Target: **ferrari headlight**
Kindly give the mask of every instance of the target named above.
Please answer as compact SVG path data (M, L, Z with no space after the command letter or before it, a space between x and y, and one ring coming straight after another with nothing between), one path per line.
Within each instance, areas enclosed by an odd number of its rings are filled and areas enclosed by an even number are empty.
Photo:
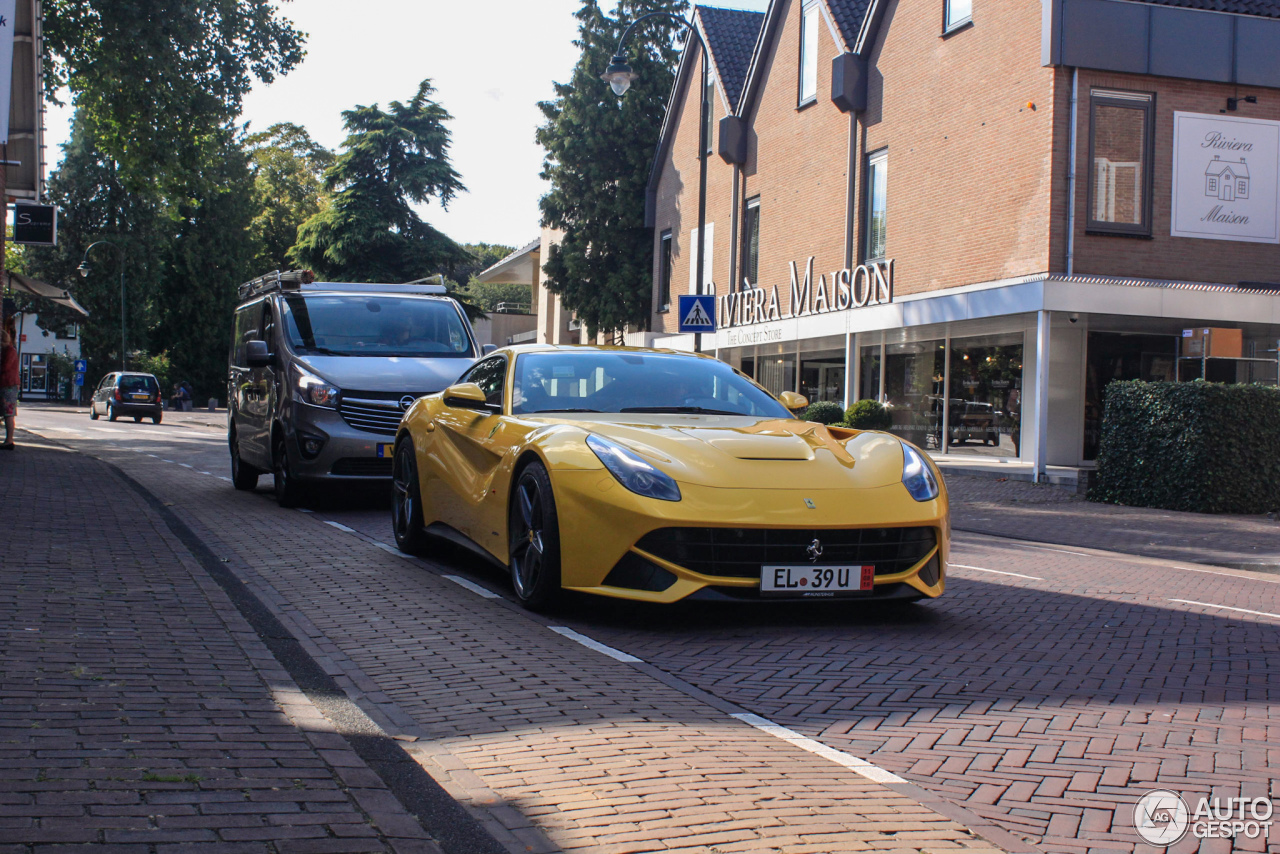
M296 377L295 386L298 399L307 404L330 408L337 408L340 390L327 381L295 366Z
M681 501L681 495L678 485L673 478L655 467L635 453L608 440L590 433L586 439L586 443L605 466L624 487L639 495L667 501Z
M904 463L902 481L913 498L919 502L929 501L937 498L939 494L939 485L931 469L922 456L914 447L903 443Z

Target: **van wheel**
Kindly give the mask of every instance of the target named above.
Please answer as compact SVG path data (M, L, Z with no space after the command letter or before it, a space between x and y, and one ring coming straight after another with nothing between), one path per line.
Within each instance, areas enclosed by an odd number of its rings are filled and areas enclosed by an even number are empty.
M295 508L302 502L303 490L291 468L287 452L286 440L282 434L277 436L273 444L273 470L275 494L278 505L283 508Z
M250 491L256 489L261 471L255 467L248 465L241 460L238 447L238 438L233 430L229 439L231 461L232 481L235 490Z
M393 461L393 480L392 513L393 531L397 547L403 552L410 554L420 554L425 551L427 536L423 523L420 485L416 465L415 450L411 439L405 438L396 446Z

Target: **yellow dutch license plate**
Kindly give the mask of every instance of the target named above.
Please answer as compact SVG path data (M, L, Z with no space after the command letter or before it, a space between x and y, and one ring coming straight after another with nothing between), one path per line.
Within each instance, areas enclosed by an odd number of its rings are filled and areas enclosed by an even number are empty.
M387 443L378 443L376 446L376 456L379 458L389 458L393 456L394 450L394 445Z

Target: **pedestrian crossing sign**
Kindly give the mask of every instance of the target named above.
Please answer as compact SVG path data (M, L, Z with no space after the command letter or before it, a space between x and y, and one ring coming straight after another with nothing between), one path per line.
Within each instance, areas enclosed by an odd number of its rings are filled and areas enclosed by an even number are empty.
M679 325L679 333L699 333L716 332L714 295L679 295L678 305Z

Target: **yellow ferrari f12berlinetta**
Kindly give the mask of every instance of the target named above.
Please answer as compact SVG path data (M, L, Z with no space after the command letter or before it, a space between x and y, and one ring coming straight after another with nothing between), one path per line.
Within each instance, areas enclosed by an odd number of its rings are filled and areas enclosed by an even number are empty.
M640 348L528 345L500 349L475 363L447 390L417 400L404 415L393 449L393 526L398 547L421 554L435 535L464 544L508 568L516 596L527 608L542 608L564 589L641 601L875 598L905 600L939 596L944 588L949 541L948 503L941 475L924 452L888 433L837 428L799 420L777 398L724 362L702 355ZM798 408L804 398L783 392L783 402Z

